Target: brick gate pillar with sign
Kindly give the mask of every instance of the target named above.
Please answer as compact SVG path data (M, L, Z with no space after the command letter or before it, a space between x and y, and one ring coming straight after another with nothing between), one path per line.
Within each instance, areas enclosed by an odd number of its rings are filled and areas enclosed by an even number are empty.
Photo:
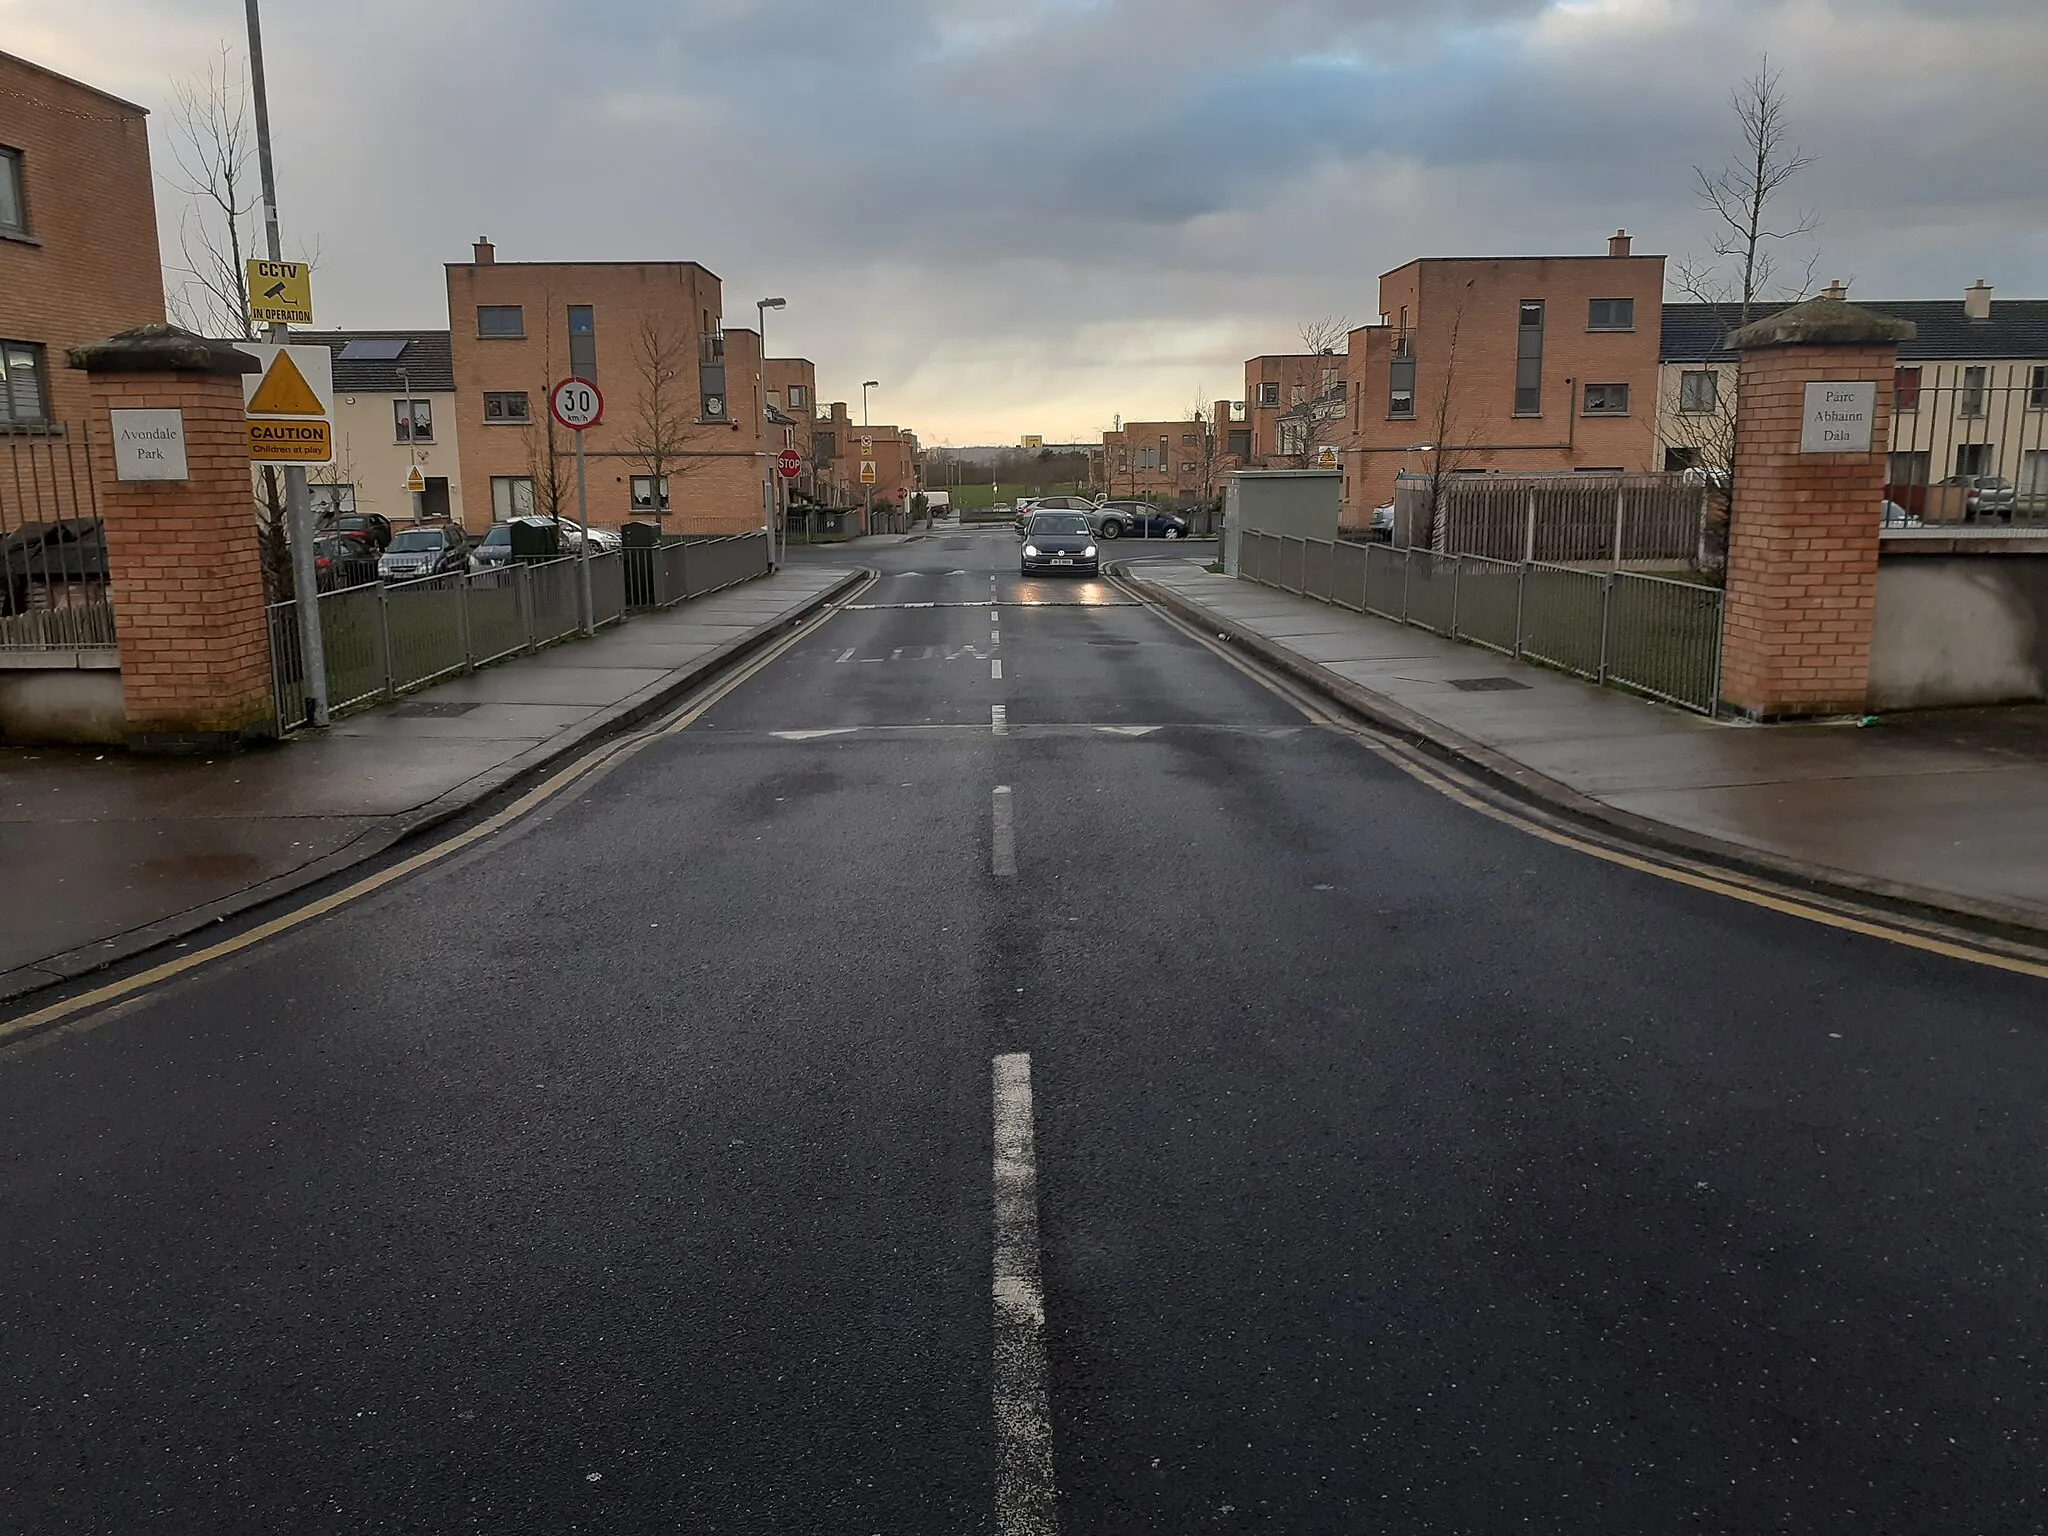
M252 486L241 375L259 369L258 360L224 342L211 341L167 325L151 325L69 352L69 362L89 376L94 416L94 462L119 646L126 743L140 750L204 750L274 734L265 592Z
M1796 305L1731 334L1725 346L1740 354L1720 692L1724 705L1760 721L1862 712L1865 705L1896 347L1915 333L1910 324L1822 297Z

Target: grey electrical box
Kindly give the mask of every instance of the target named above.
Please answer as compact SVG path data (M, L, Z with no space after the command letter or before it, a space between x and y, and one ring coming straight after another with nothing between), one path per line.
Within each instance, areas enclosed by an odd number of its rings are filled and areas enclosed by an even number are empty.
M1336 470L1243 470L1230 473L1225 490L1223 551L1226 573L1237 575L1242 530L1248 530L1275 535L1329 541L1337 539L1343 474Z

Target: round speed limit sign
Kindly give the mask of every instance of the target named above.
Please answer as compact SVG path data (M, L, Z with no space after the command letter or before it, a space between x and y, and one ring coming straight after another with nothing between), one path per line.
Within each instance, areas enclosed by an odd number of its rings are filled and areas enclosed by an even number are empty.
M595 384L584 379L572 377L560 381L553 389L549 398L552 415L563 425L580 433L598 424L603 417L603 397Z

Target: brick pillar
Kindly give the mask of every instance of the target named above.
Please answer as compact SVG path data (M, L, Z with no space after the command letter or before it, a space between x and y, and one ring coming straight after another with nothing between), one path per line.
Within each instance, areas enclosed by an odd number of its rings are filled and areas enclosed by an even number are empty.
M206 750L274 734L265 597L240 377L259 368L257 360L231 347L166 325L151 325L69 353L71 365L88 374L92 396L93 454L120 654L126 742L139 750ZM122 479L112 411L176 410L182 419L185 472L182 479Z
M1721 692L1725 706L1763 720L1862 712L1865 704L1896 344L1914 334L1913 326L1825 297L1789 308L1729 336L1726 347L1740 353L1732 512L1727 566ZM1871 384L1868 447L1852 425L1853 451L1803 451L1810 383Z

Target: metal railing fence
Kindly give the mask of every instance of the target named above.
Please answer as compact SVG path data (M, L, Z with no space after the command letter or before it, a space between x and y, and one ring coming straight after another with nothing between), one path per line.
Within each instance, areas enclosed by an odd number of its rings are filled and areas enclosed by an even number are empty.
M87 429L82 426L19 430L0 434L0 651L115 650L116 642L103 539Z
M400 583L376 583L319 594L330 710L337 712L397 696L437 680L561 640L580 631L578 559L568 556L543 562L511 564L479 572L442 574ZM289 731L305 722L306 708L294 600L268 606L274 702L280 730ZM595 628L620 622L626 614L626 565L619 551L593 555L590 566Z
M2048 523L2048 363L1900 365L1894 385L1885 497L1913 525L2040 526Z
M669 538L657 546L629 546L622 551L623 599L628 609L660 609L766 574L769 567L769 543L764 533L751 533L704 539Z
M1296 539L1247 530L1240 536L1240 577L1430 630L1445 636L1711 715L1718 704L1724 594L1716 587L1624 571L1598 570L1383 545Z
M1565 472L1528 475L1475 474L1450 476L1438 482L1436 517L1429 518L1430 480L1407 473L1396 479L1394 541L1397 545L1518 562L1603 564L1617 569L1629 565L1696 566L1702 561L1709 488L1674 474L1606 474Z

